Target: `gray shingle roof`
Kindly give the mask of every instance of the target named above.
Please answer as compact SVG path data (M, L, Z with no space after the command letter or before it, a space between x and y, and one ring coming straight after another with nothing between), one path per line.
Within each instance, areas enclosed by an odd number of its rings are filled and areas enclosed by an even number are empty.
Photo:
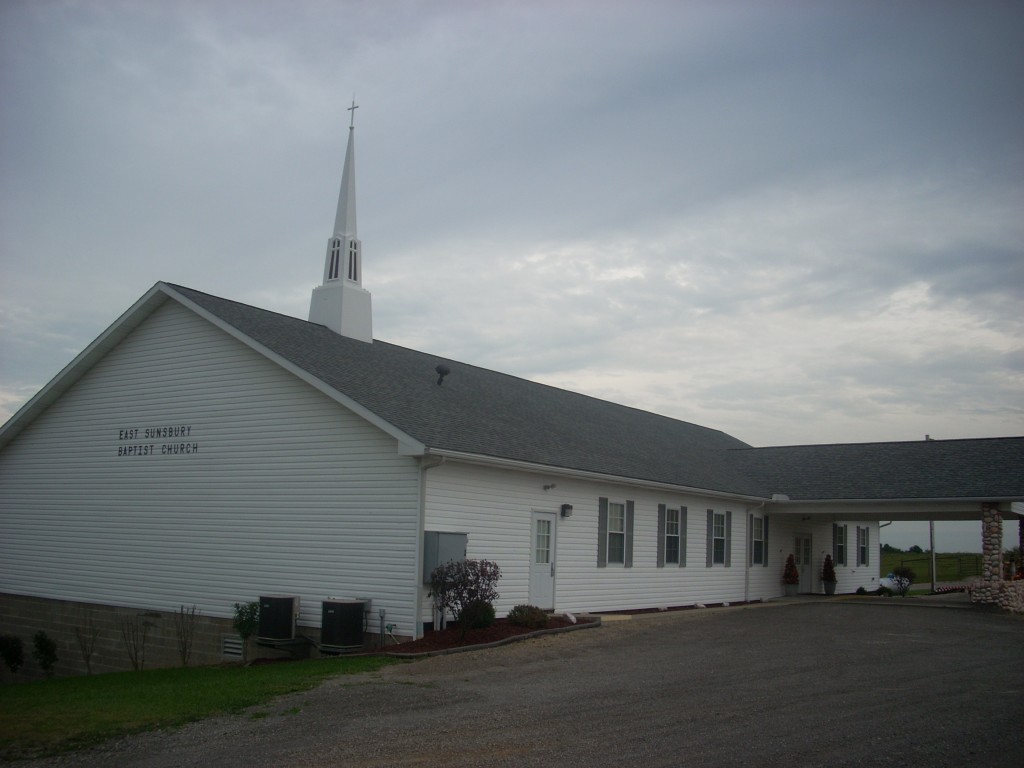
M454 451L740 495L767 497L782 492L794 500L825 499L1024 498L1024 438L823 445L754 448L723 432L383 342L365 343L338 335L322 326L178 286L168 286L250 338L340 392L430 449ZM441 363L452 371L439 387L435 368Z
M342 393L428 447L737 494L760 495L758 487L734 469L724 454L728 449L748 447L744 442L715 430L380 341L370 344L350 339L315 324L177 286L170 287L262 345ZM441 363L452 371L439 387L435 368Z

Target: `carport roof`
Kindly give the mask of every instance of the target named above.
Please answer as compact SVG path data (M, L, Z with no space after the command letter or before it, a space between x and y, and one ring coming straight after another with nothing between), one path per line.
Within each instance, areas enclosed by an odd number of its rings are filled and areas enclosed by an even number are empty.
M792 500L849 500L980 499L992 501L1024 499L1024 437L849 444L831 444L739 449L729 452L738 470L772 494L781 494Z

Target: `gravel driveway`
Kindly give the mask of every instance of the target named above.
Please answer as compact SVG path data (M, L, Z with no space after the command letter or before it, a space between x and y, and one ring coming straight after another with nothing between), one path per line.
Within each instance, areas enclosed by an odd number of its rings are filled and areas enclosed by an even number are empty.
M1024 619L979 608L944 608L884 601L839 600L794 602L652 615L607 624L599 629L545 637L490 650L433 658L354 677L336 678L316 690L279 699L258 713L212 719L171 731L143 734L70 756L21 764L27 766L486 766L929 766L1024 766Z

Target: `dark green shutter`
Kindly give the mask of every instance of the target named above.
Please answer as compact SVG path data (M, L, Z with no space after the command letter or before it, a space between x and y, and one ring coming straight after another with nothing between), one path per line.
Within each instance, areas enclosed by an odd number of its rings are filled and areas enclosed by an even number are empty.
M864 565L867 566L870 564L870 545L869 536L870 528L866 526L863 530L864 542L863 541L865 556L864 561Z
M762 563L763 567L767 567L768 563L768 554L769 528L768 530L769 523L769 519L766 514L763 518L763 556Z
M599 500L598 539L597 562L597 567L602 568L607 566L607 543L608 521L608 499L600 496Z
M713 563L713 537L714 511L711 509L707 509L707 516L706 567L712 567Z
M657 567L665 567L665 553L666 515L666 504L658 504L657 535Z
M747 512L747 553L748 565L754 565L754 549L753 530L754 516Z
M679 566L683 568L686 564L687 534L687 509L684 505L680 510L680 536L679 559Z
M832 530L832 558L834 563L838 565L838 524L833 523Z
M631 500L626 500L625 538L624 567L628 568L633 566L633 541L634 519L634 502Z
M731 567L731 536L732 528L731 523L732 515L731 511L726 511L725 550L725 554L724 563L726 567Z

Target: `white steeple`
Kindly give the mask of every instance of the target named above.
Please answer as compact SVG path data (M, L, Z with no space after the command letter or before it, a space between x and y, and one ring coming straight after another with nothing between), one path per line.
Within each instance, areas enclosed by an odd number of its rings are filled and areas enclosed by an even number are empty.
M310 322L321 324L342 335L372 343L372 310L370 293L362 288L361 243L357 236L356 219L354 142L354 110L358 108L354 101L349 109L351 115L348 139L333 235L328 241L322 284L313 289L309 315Z

